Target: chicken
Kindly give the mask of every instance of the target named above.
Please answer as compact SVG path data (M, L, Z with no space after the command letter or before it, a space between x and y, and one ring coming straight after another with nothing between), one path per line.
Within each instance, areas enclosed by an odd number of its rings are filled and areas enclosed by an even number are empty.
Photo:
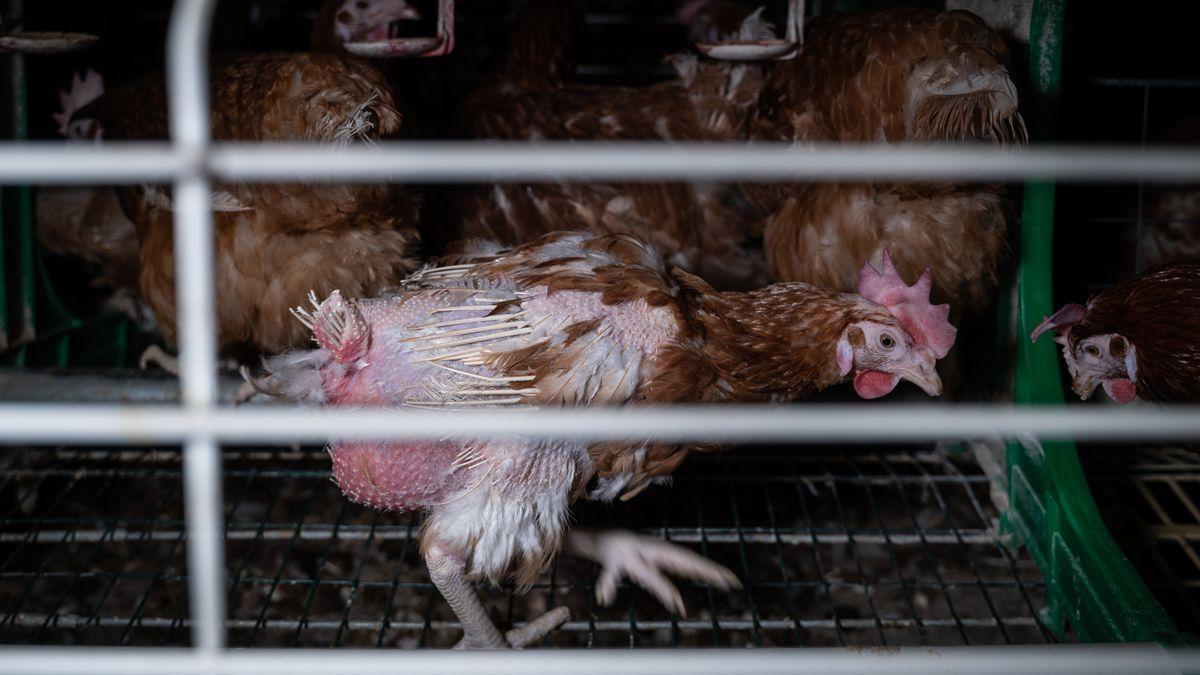
M359 295L372 295L400 281L415 265L417 199L398 187L386 185L352 186L319 182L308 184L218 184L213 194L216 264L218 343L227 351L273 352L303 344L309 335L300 327L277 317L302 299L309 288L326 294L336 288ZM345 146L351 143L372 143L397 131L401 122L381 75L365 63L321 54L258 54L216 57L210 65L212 134L217 141L306 141ZM155 186L121 189L123 206L137 227L139 242L139 289L167 341L175 340L175 307L172 204L165 190ZM159 139L168 136L164 84L160 78L151 78L109 93L74 115L92 120L96 134L108 139Z
M1015 88L1005 68L1006 50L1002 40L973 14L915 9L899 9L834 16L814 21L807 32L802 54L796 60L773 63L751 122L751 136L759 140L874 142L924 141L1022 143L1026 137ZM940 266L933 296L965 308L985 307L996 284L997 269L1007 250L1002 188L995 186L954 183L841 183L781 184L743 185L747 197L762 217L767 264L773 279L803 281L844 290L852 290L860 261L877 259L884 247L895 249L900 272L911 274L931 260Z
M94 274L91 280L92 286L112 293L104 299L106 308L124 315L137 323L145 332L155 332L156 326L150 311L140 300L138 289L138 244L136 226L123 211L116 191L112 188L89 186L71 187L41 187L36 194L36 230L39 243L46 251L82 261Z
M784 283L745 293L719 292L697 277L667 263L655 249L629 236L553 233L509 251L489 242L412 275L398 294L355 301L338 292L295 313L312 331L319 348L269 358L256 386L279 397L323 405L464 410L784 400L806 396L850 379L860 397L883 397L905 378L935 396L942 389L934 365L953 345L956 330L946 319L950 307L929 304L930 272L909 288L885 256L883 272L863 267L860 295L839 293L800 283ZM511 646L489 620L468 582L479 578L531 584L561 547L571 502L584 494L598 500L626 499L670 474L684 459L690 447L654 442L604 442L529 440L335 442L330 446L335 481L351 500L379 509L427 511L421 546L433 581L462 621L467 647ZM557 610L536 624L539 635L566 618ZM605 546L608 560L629 558Z
M135 291L137 284L137 240L135 227L122 210L115 189L104 187L46 187L38 190L36 204L38 240L44 247L53 253L80 258L97 269L95 285L112 289ZM104 94L104 83L99 74L89 70L83 75L75 74L69 91L59 90L60 111L54 114L60 136L75 141L97 138L99 134L93 127L94 119L75 119L76 112L91 104Z
M48 251L82 260L98 272L93 284L116 291L108 304L150 329L154 323L138 293L138 244L136 227L120 207L115 189L107 187L40 188L38 195L37 228L39 240ZM345 42L385 39L394 32L396 22L420 19L417 9L403 0L331 0L322 7L313 26L312 45L314 51L348 55L342 46ZM110 126L121 123L122 112L114 105L104 105L103 113L88 107L105 93L103 77L90 70L83 76L75 75L70 91L59 91L61 110L53 115L61 135L69 139L103 140L105 132L97 116L106 117ZM165 138L164 104L156 98L151 114L115 132L117 138ZM256 5L245 6L222 3L221 7L230 17L252 16L276 9ZM161 99L161 85L150 79L109 98L116 100L154 90ZM161 190L149 191L150 196L162 204L170 204ZM217 195L228 207L239 208L227 193ZM153 360L163 361L166 355L155 349ZM371 88L388 91L379 80ZM231 138L245 141L235 132ZM285 135L282 139L299 140Z
M395 37L398 22L417 20L421 18L416 8L404 0L328 0L320 9L315 20L311 37L311 46L314 51L348 55L343 45L349 42L376 42Z
M98 186L73 186L69 187L41 187L37 190L35 207L37 239L44 249L55 254L79 259L94 271L93 286L113 292L106 305L127 315L147 330L153 330L153 321L147 309L138 301L138 245L136 227L122 209L117 193L113 188ZM93 128L94 120L74 119L75 112L104 95L104 83L99 74L90 70L83 75L75 74L69 91L59 91L61 110L53 115L61 135L73 141L98 138L98 131Z
M1145 187L1145 224L1138 233L1138 268L1142 269L1168 263L1191 262L1200 262L1200 186L1193 184ZM1178 145L1200 145L1200 116L1191 116L1169 128L1166 132L1157 136L1156 141Z
M684 54L673 59L679 78L644 88L589 86L568 83L569 50L559 43L531 42L531 37L566 32L582 13L563 6L545 7L535 1L519 21L508 56L496 76L472 94L466 105L469 133L475 138L540 141L645 140L690 141L736 138L762 82L758 64L718 64ZM725 289L757 288L767 282L761 253L754 250L753 233L745 231L723 192L713 185L680 183L559 183L499 184L466 191L459 201L460 222L465 234L517 245L554 230L579 229L599 234L626 233L647 240L672 254L672 262ZM755 13L742 27L747 36L768 30ZM539 63L531 44L548 51L549 63Z
M1200 401L1200 272L1199 264L1179 264L1158 267L1108 288L1089 299L1086 305L1068 304L1043 321L1031 334L1031 341L1053 329L1072 378L1072 389L1084 400L1089 398L1100 385L1112 400L1126 404L1136 397L1149 402L1159 403Z
M732 0L688 0L677 9L676 16L688 29L688 39L693 42L701 42L714 43L737 33L745 19L755 11L755 6ZM774 36L762 36L768 38Z

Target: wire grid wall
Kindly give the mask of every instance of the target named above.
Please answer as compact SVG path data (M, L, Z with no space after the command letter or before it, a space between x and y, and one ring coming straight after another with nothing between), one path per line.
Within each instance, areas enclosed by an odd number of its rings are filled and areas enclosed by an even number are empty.
M526 593L489 593L497 613L518 624L559 603L569 606L574 618L545 641L552 646L789 646L1030 644L1054 641L1037 617L1045 589L1035 565L1001 543L988 493L990 481L972 462L952 461L939 452L895 450L862 453L843 450L811 456L700 458L667 489L654 490L634 504L578 510L580 526L626 526L695 548L738 572L745 590L725 594L697 584L682 588L691 616L671 616L647 595L626 586L614 608L595 605L592 566L565 557ZM62 450L21 452L5 472L0 544L10 552L0 560L0 643L181 646L188 644L179 451ZM362 510L343 499L328 478L327 459L321 450L226 450L224 476L229 616L226 622L231 646L355 646L450 647L460 627L430 583L414 545L421 519Z
M171 617L176 626L187 624L193 651L144 655L16 653L0 662L0 670L33 671L147 672L151 670L253 672L327 671L332 662L344 668L347 657L278 661L225 653L225 589L220 441L310 439L335 435L413 436L453 433L528 435L529 419L541 423L536 433L613 439L639 435L663 439L784 438L809 441L843 437L870 439L1002 436L1145 435L1200 438L1200 416L1189 410L1133 412L1117 416L1086 411L1031 411L880 408L869 418L856 409L781 414L743 409L535 414L521 419L483 414L410 416L399 430L395 418L381 413L222 411L214 408L216 357L213 323L212 223L207 204L210 180L293 180L297 179L467 181L620 178L624 180L679 179L834 180L844 178L995 180L1176 180L1200 178L1200 153L1190 150L1046 147L1021 150L970 148L691 147L543 146L436 144L334 153L310 148L211 146L207 118L205 47L214 0L176 1L168 38L168 72L172 143L118 148L67 148L29 144L0 146L0 181L12 183L126 183L171 178L174 186L177 277L182 406L178 409L41 406L0 406L0 424L9 442L181 441L184 527L176 535L186 541L188 617ZM1073 652L1080 661L1062 660L1103 673L1163 666L1158 651L1093 648ZM711 673L729 668L724 657L642 657L636 663ZM414 668L500 670L522 662L460 656L455 660L410 659ZM938 653L976 671L996 672L997 663L980 652L965 654ZM919 672L928 666L928 656L900 653L886 665L893 672ZM360 672L392 670L396 663L361 654L353 656ZM541 657L540 668L570 667L577 672L601 669L596 661L561 662ZM1042 663L1036 652L1005 656L1004 669ZM833 661L856 655L813 655ZM994 622L1014 619L994 611ZM621 660L607 659L604 670Z
M1094 82L1100 88L1140 90L1141 102L1139 133L1139 142L1142 147L1154 140L1151 136L1151 110L1152 100L1161 96L1164 91L1186 91L1194 93L1200 91L1200 80L1120 78L1101 78ZM1166 217L1162 214L1148 214L1147 191L1145 184L1139 183L1137 187L1136 209L1132 221L1127 218L1110 218L1108 222L1134 226L1136 243L1133 248L1136 272L1141 272L1145 266L1147 252L1144 248L1148 233L1146 228L1200 228L1200 214L1192 214L1192 218ZM1194 143L1200 143L1200 138L1189 139Z
M1189 261L1196 253L1192 245L1200 228L1200 214L1188 199L1195 194L1195 183L1158 186L1137 180L1097 199L1095 192L1071 187L1063 197L1087 216L1066 230L1078 232L1099 225L1113 247L1113 258L1121 263L1117 269L1080 269L1074 273L1084 278L1084 290L1090 294L1154 264ZM1097 77L1087 82L1079 97L1086 97L1087 107L1106 109L1105 127L1110 137L1123 138L1142 147L1162 147L1167 141L1200 146L1200 123L1194 114L1200 104L1200 80L1175 78ZM1165 238L1180 250L1173 255L1154 246L1150 242ZM1181 116L1178 111L1193 112Z
M1157 599L1181 630L1195 634L1200 633L1200 518L1200 454L1191 446L1141 444L1118 449L1081 446L1080 451L1088 479L1102 516L1112 534ZM1096 225L1115 228L1111 239L1121 247L1120 266L1114 270L1096 269L1081 279L1086 292L1092 293L1148 266L1147 251L1143 248L1155 229L1168 228L1186 242L1191 232L1200 231L1200 212L1166 212L1158 206L1166 195L1195 192L1196 184L1158 186L1135 183L1111 200L1095 200L1094 193L1080 194L1077 203L1096 202L1076 228ZM1131 139L1143 147L1163 142L1162 131L1173 129L1181 120L1170 113L1176 110L1193 111L1200 100L1200 80L1169 78L1099 77L1088 82L1087 94L1109 113L1105 118L1114 135ZM1200 144L1200 136L1174 140Z
M1200 480L1200 452L1193 448L1176 446L1128 448L1123 453L1091 452L1084 454L1090 482L1103 516L1114 536L1157 598L1181 629L1194 633L1200 632Z

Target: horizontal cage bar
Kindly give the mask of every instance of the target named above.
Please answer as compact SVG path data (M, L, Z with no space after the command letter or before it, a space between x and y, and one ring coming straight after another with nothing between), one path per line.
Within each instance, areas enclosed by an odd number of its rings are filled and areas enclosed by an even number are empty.
M267 407L254 409L97 406L40 404L36 405L0 405L1 438L10 443L33 442L91 443L114 441L138 443L187 440L200 435L235 442L292 441L320 442L329 439L464 437L574 438L592 440L646 440L742 442L808 441L813 442L894 442L993 437L1032 439L1081 439L1102 441L1200 439L1200 413L1195 406L1114 410L1106 407L1080 406L1063 409L1030 406L1013 408L982 405L810 405L804 406L756 405L677 406L650 408L544 409L508 412L344 410Z
M1104 182L1200 180L1200 149L1046 145L1014 148L904 144L888 145L798 145L778 143L743 144L554 142L386 142L374 147L336 149L307 145L218 143L210 146L180 146L173 150L169 144L114 144L101 147L40 143L0 144L0 184L51 183L137 183L205 173L227 181L301 181L306 180L460 182L590 180L650 181L661 180L696 180L829 181L862 179L988 181L1059 180Z
M575 675L610 675L614 672L653 672L662 675L722 675L733 672L779 673L814 672L837 674L876 670L894 675L944 673L974 675L1028 672L1050 675L1086 672L1095 675L1200 673L1200 649L1169 649L1153 644L941 648L753 650L546 651L411 653L402 659L387 651L303 651L275 650L198 653L190 650L102 649L15 649L6 651L0 662L0 672L28 675L73 672L106 675L221 673L228 675L325 675L353 668L358 675L381 674L392 675L400 667L426 675L469 673L484 675L494 673L569 672Z

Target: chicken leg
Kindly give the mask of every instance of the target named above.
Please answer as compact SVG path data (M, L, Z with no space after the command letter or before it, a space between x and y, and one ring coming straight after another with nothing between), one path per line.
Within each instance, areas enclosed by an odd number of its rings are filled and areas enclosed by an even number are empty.
M491 649L522 648L540 639L569 619L570 613L566 607L554 608L524 626L513 629L502 635L488 616L473 587L466 577L464 561L460 557L445 549L435 542L426 549L426 564L432 581L451 607L463 626L464 636L455 648L476 649Z
M174 376L178 377L180 372L178 358L170 354L156 344L152 344L144 350L139 359L139 369L146 370L152 365L156 365L164 371Z
M596 586L596 598L602 605L609 606L615 599L619 582L626 577L653 595L669 610L686 617L686 610L679 591L663 572L667 571L681 577L709 584L725 591L741 587L740 581L732 571L687 549L655 537L643 536L624 530L598 531L574 530L569 534L565 544L567 552L594 561L602 567Z

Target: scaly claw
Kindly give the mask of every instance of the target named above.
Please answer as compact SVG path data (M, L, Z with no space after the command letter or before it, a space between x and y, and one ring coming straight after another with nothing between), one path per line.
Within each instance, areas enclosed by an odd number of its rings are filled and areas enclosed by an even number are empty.
M179 376L179 365L178 358L168 353L156 344L152 344L144 350L139 359L139 368L146 371L150 365L156 365L160 368L168 373L177 377Z
M602 568L596 584L596 599L604 606L610 605L615 599L619 582L626 577L653 595L669 610L686 617L686 611L679 591L663 572L668 572L676 576L708 584L725 591L742 587L740 581L729 569L682 547L654 537L644 536L621 530L598 532L573 531L568 537L567 551L594 561Z
M570 610L563 605L550 610L522 626L508 630L503 637L509 648L519 649L529 646L538 641L570 619ZM452 649L465 649L480 648L468 644L468 639L465 635Z

